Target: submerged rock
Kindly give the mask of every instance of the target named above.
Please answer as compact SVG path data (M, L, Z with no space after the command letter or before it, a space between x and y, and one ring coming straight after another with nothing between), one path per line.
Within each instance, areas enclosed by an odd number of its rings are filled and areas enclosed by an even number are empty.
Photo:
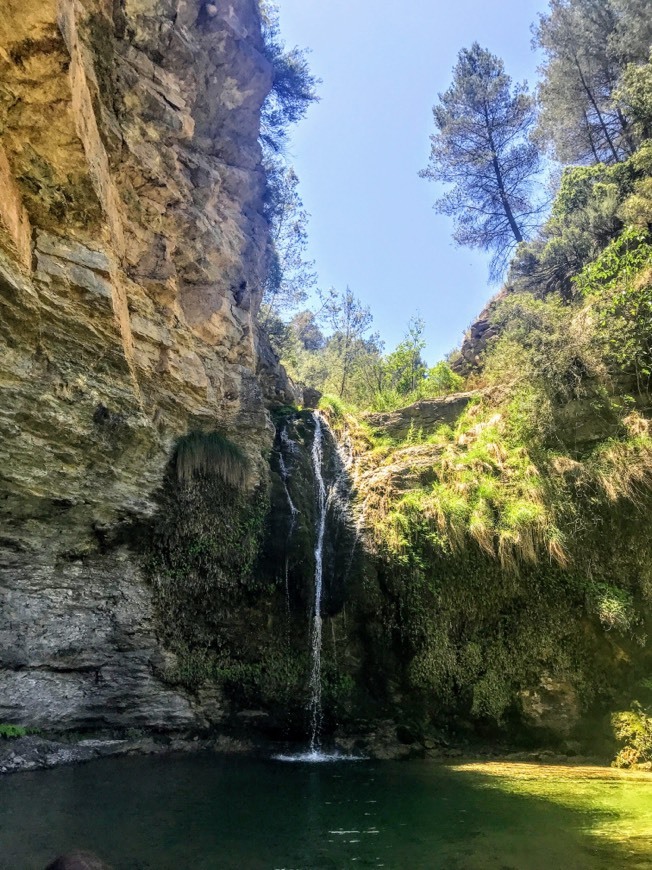
M39 769L46 769L71 764L89 761L100 758L123 755L135 750L135 744L126 740L83 740L76 743L65 743L36 736L29 736L10 741L0 742L0 773L13 773ZM145 749L144 745L140 744L141 748Z
M111 870L110 866L106 864L94 854L86 851L76 850L60 856L48 865L44 870Z

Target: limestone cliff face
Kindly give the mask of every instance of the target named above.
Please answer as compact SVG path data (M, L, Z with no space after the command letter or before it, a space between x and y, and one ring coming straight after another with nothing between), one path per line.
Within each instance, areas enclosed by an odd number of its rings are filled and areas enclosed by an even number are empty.
M274 373L257 371L260 355L254 317L260 298L268 231L262 212L263 179L258 142L259 112L273 75L263 54L256 0L238 0L208 5L199 0L6 0L0 30L0 721L64 728L141 725L172 729L206 721L207 706L159 682L167 661L153 631L151 597L135 561L121 542L121 529L149 516L175 438L195 427L217 428L237 439L251 457L252 485L262 469L261 450L271 445L273 434L260 384L274 382Z

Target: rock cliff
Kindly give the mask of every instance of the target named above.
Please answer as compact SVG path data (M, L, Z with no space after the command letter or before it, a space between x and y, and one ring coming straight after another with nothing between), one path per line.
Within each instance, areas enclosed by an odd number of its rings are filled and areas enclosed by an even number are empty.
M252 488L257 482L274 433L265 406L277 388L273 366L262 372L255 315L260 298L268 229L261 210L264 185L258 141L260 107L271 87L272 71L264 55L256 0L237 0L213 5L193 0L7 0L0 23L0 587L0 720L48 728L145 727L171 729L205 723L207 710L195 698L160 682L169 660L154 631L151 595L131 546L141 524L149 518L176 438L193 429L217 429L237 440L250 458ZM213 698L211 717L219 719L219 706Z

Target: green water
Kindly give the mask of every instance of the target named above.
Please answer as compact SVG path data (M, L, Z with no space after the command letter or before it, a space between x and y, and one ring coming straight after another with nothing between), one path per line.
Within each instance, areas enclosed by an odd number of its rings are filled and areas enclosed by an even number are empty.
M7 777L0 781L0 866L5 870L39 870L58 853L74 848L92 849L118 870L243 870L307 870L311 868L429 868L445 870L568 870L575 868L652 868L652 777L623 777L603 771L518 765L463 765L452 769L428 762L384 763L368 762L308 765L198 755L189 757L131 758Z

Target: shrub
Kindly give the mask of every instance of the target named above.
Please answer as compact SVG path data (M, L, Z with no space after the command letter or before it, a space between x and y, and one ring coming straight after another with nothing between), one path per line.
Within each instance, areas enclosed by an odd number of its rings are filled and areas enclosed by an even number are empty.
M613 763L617 767L631 767L637 764L648 762L652 762L652 717L649 710L644 709L639 703L633 702L631 711L615 713L612 717L612 725L615 737L623 745Z
M605 358L612 370L634 376L639 393L649 392L652 381L652 239L646 229L630 227L575 278L575 285L587 298L587 303L596 320L597 334L603 345Z
M581 269L593 260L623 230L624 204L635 189L635 182L646 173L637 155L628 161L610 166L602 164L566 168L549 218L534 241L520 245L511 266L508 283L516 289L543 296L555 293L567 301L573 298L578 289L573 279Z

